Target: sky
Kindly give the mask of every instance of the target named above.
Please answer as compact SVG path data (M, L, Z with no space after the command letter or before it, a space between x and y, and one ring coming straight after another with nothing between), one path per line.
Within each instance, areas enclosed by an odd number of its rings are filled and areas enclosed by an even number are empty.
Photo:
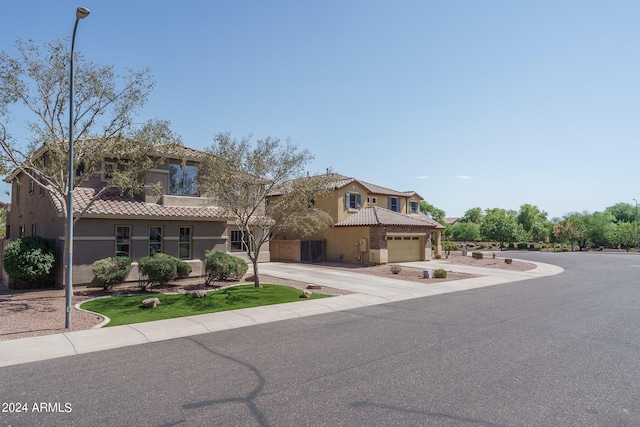
M33 40L39 44L72 35L76 6L86 6L92 13L78 25L75 49L92 62L114 66L117 71L149 67L157 83L139 120L166 119L186 145L200 150L212 146L214 134L227 131L237 138L252 134L255 140L269 136L289 140L316 156L307 168L313 175L327 169L399 191L414 191L452 218L462 216L470 207L516 209L525 204L534 204L553 218L577 211L600 211L619 202L634 204L640 197L637 172L640 167L640 25L640 2L633 0L592 1L432 0L269 0L182 0L176 3L147 0L23 0L3 2L0 50L14 54L16 39ZM7 130L20 141L28 137L25 121L34 119L17 109Z

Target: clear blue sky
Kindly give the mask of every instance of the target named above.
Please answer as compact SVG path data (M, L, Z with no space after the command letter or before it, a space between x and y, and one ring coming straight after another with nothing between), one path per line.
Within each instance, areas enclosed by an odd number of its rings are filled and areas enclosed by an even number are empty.
M525 2L508 0L333 1L205 1L183 0L179 2L104 0L25 0L3 2L0 49L13 53L15 39L32 39L40 43L71 34L77 5L91 8L91 16L80 22L75 46L89 61L114 65L117 69L150 67L157 83L142 118L168 119L186 145L201 149L211 145L214 133L227 130L238 137L248 134L286 138L316 154L309 171L317 173L328 167L339 173L398 190L414 190L449 216L460 216L471 207L517 209L524 203L534 204L554 218L572 211L600 211L616 203L640 199L638 172L640 168L640 25L640 2L574 0ZM14 117L9 131L15 136L26 135L23 116Z

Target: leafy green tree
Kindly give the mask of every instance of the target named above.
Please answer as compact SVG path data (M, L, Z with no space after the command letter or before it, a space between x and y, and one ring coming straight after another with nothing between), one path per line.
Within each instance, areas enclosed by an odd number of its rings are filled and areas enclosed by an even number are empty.
M518 225L515 211L496 208L491 209L487 209L484 219L480 227L480 231L481 235L484 240L493 240L499 243L501 248L504 248L506 243L510 243L517 239Z
M567 243L571 244L571 249L573 252L573 245L575 242L578 246L580 251L587 246L588 238L588 233L585 218L589 214L572 213L565 215L564 219L554 225L553 233L558 242Z
M444 224L445 212L444 210L440 209L429 203L423 200L419 201L419 208L421 212L429 216L439 223Z
M636 210L635 205L628 203L618 203L606 208L605 212L613 215L616 222L634 222L636 219Z
M480 228L479 224L472 222L459 222L452 227L452 231L453 239L466 242L472 241L476 240L480 238Z
M283 143L277 138L266 137L252 144L249 137L237 141L228 133L219 133L214 138L214 144L209 150L209 156L201 163L199 187L212 203L224 209L235 221L246 242L246 253L253 266L255 287L260 287L258 261L261 247L269 240L271 235L286 231L304 237L332 224L332 220L328 213L315 207L314 201L327 194L333 176L329 174L307 177L304 168L314 158L308 150L301 150L289 141Z
M523 204L520 208L517 218L518 223L522 226L525 232L530 235L531 238L537 240L545 240L548 235L548 223L549 223L546 212L542 211L536 206L529 204ZM522 241L526 240L519 240Z
M637 244L636 227L635 222L620 221L616 225L616 229L614 232L614 245L618 245L623 248L625 248L628 252L630 248L635 246Z
M585 217L585 221L587 228L588 239L592 244L605 247L611 247L615 246L615 237L616 229L615 218L613 214L609 212L595 212Z
M462 222L471 222L477 224L481 224L484 218L484 214L482 209L478 207L476 207L467 210L464 215L460 220Z

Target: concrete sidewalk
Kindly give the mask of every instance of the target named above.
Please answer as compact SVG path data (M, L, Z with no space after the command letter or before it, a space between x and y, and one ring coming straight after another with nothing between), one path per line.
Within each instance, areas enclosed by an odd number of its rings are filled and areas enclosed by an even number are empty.
M117 348L254 325L276 321L346 310L379 304L453 292L559 274L563 272L563 268L536 262L537 268L524 272L450 264L446 261L406 262L400 265L425 269L443 268L449 271L478 275L479 277L435 284L421 283L392 279L354 272L302 264L266 263L260 265L260 272L266 275L351 291L356 293L336 297L251 308L120 326L4 341L0 341L0 367Z

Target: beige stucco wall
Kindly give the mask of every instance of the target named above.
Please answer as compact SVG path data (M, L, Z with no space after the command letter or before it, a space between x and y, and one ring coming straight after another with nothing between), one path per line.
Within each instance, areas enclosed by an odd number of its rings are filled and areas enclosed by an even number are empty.
M343 227L326 229L323 233L326 239L325 243L326 247L325 251L327 261L340 261L349 263L364 264L369 264L370 260L370 246L369 235L370 237L369 227Z

